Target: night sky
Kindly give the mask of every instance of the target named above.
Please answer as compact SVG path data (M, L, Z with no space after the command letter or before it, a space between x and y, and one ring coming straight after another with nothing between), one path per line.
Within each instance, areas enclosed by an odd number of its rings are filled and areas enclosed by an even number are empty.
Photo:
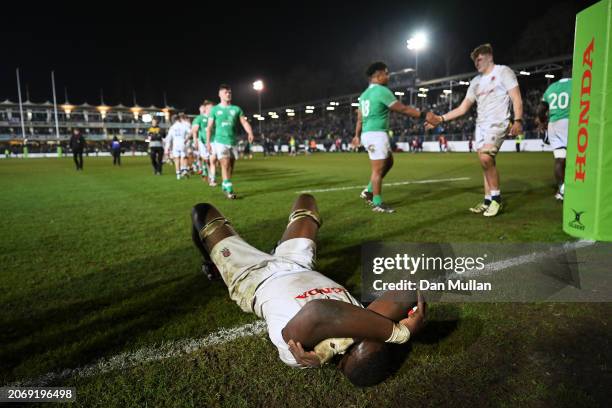
M35 6L31 3L22 9L4 10L0 71L0 99L17 100L15 68L20 67L24 100L26 83L32 102L52 100L50 71L55 70L59 102L64 102L64 87L71 103L99 104L101 87L107 104L133 104L133 91L140 106L163 105L164 91L170 104L194 113L203 98L216 99L218 84L225 82L233 85L235 102L247 111L255 109L258 97L251 87L254 80L263 79L266 85L262 98L263 108L357 92L366 84L363 73L370 62L381 58L394 70L414 66L414 54L406 49L405 40L421 28L429 34L430 46L419 54L419 74L425 79L474 70L468 55L474 46L488 41L494 45L496 62L509 64L570 53L576 13L596 1L570 2L542 1L502 2L435 1L408 2L329 3L287 2L281 8L262 5L244 7L238 2L219 2L218 7L202 1L199 6L182 3L167 3L174 7L140 7L98 2L82 2L78 5L57 5Z

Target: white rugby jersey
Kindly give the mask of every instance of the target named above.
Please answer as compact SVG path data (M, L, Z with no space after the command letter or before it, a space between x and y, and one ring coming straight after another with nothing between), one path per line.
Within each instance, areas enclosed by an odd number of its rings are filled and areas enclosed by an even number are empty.
M361 307L361 303L357 300L341 285L316 271L302 271L297 273L282 274L265 281L256 293L255 312L258 316L264 318L267 324L270 339L278 349L280 359L285 363L293 367L299 367L282 336L282 330L304 305L315 299L331 299L346 302Z
M180 121L175 123L169 128L168 133L166 139L166 147L172 147L172 149L183 149L185 145L185 141L187 137L190 133L190 128Z
M489 74L485 75L480 74L473 78L467 91L466 95L466 99L477 103L477 124L484 125L498 124L506 122L510 119L510 99L508 91L518 85L517 78L512 69L504 65L494 65L493 69Z

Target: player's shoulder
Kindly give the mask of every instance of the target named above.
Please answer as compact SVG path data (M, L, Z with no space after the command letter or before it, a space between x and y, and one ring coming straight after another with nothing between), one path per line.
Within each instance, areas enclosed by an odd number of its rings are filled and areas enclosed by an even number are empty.
M473 77L470 82L470 86L473 83L477 83L482 78L482 74L479 73Z
M393 96L392 92L387 86L379 84L374 84L376 85L371 88L371 94L375 97L381 98L385 98L389 96L389 95Z

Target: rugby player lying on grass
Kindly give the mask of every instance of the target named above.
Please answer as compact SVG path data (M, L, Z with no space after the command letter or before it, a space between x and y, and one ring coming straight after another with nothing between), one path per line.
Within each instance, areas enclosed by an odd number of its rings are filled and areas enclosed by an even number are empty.
M423 328L427 306L419 296L416 312L407 314L417 302L417 294L413 292L388 292L365 308L341 285L313 270L316 250L315 237L321 223L314 196L303 194L294 203L287 228L272 255L261 252L244 241L215 207L209 204L198 204L192 209L193 240L204 258L203 270L211 277L220 275L228 288L230 296L244 311L254 313L266 321L269 337L278 349L280 360L293 367L317 367L329 361L336 355L343 354L337 365L352 383L361 386L373 385L385 380L398 366L397 349Z

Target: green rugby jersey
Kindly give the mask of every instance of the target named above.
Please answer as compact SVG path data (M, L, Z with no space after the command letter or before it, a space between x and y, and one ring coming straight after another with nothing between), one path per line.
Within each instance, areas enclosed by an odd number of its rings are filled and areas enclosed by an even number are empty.
M368 88L363 92L359 98L360 109L362 116L362 132L379 131L387 131L389 119L389 107L398 100L388 87L378 84L370 84Z
M571 78L564 78L550 85L546 90L543 96L542 100L548 103L549 107L549 122L555 122L561 119L569 118L569 114L571 94Z
M223 106L219 104L212 108L209 116L214 122L215 130L213 140L218 143L235 146L236 144L237 125L240 117L244 115L240 107L233 105Z
M205 144L206 142L206 130L208 122L208 116L204 114L201 114L196 116L192 122L192 127L193 125L197 125L199 126L198 131L198 138L200 142Z

